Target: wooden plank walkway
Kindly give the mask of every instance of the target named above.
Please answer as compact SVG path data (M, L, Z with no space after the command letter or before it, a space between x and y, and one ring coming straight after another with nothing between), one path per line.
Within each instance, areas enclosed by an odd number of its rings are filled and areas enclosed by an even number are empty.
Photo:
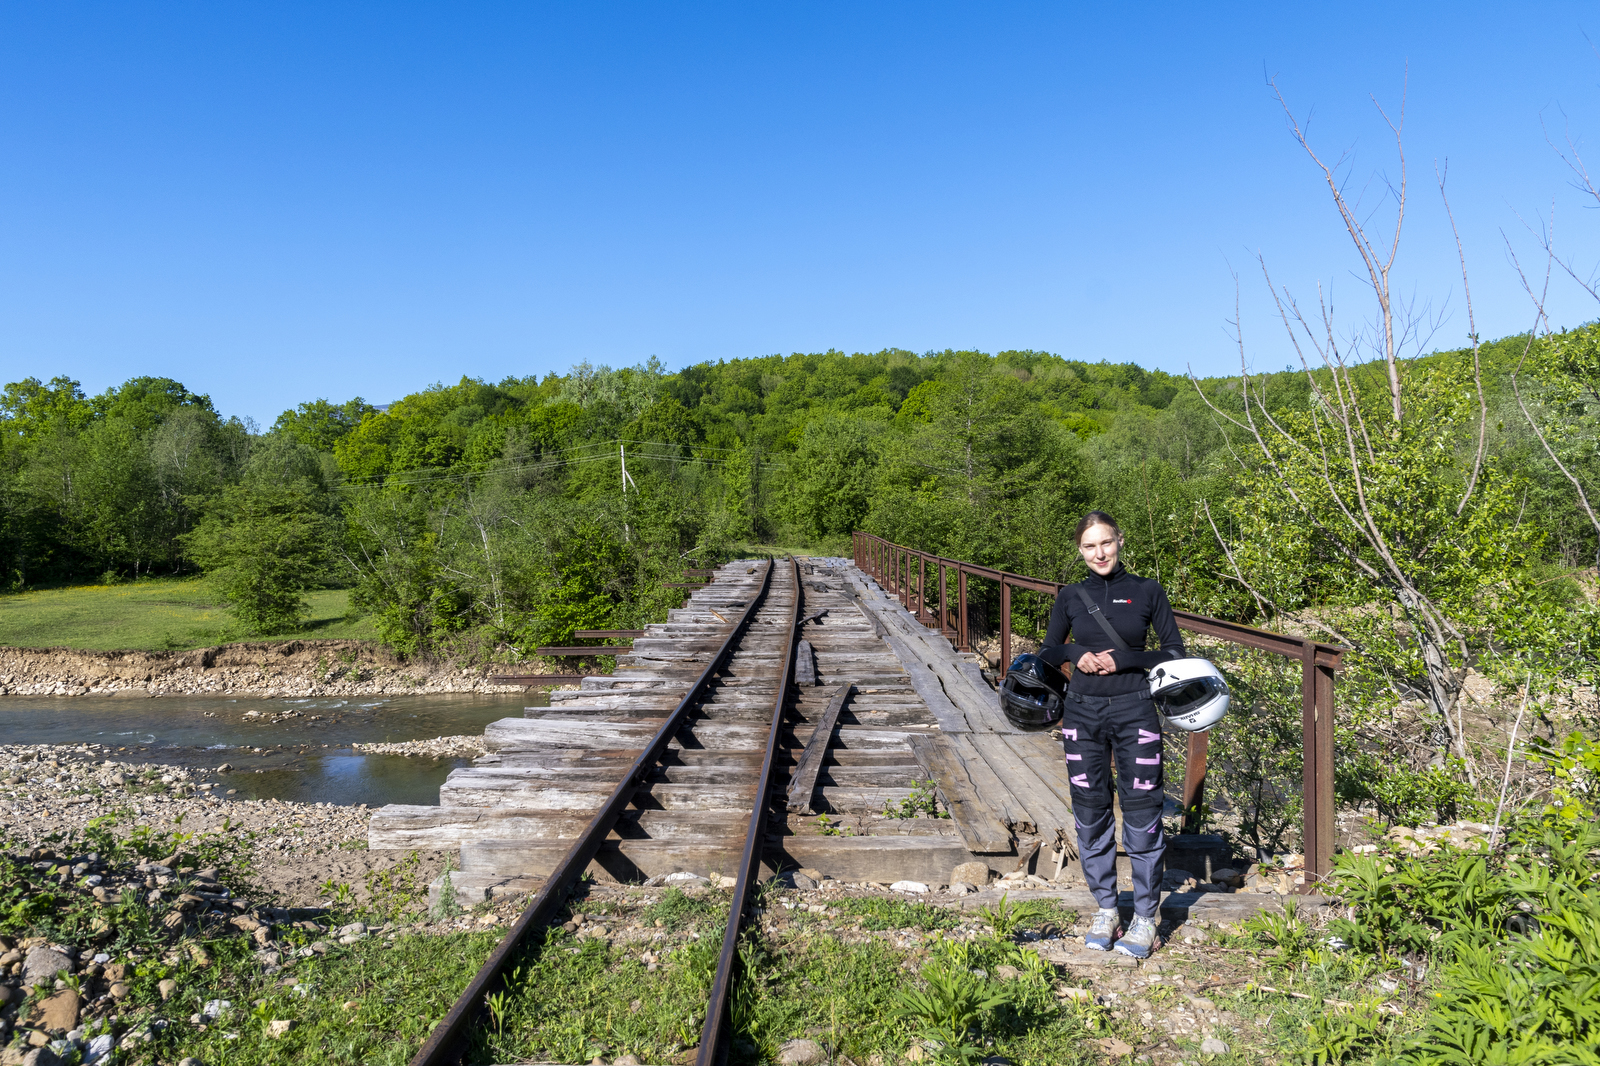
M684 871L706 876L732 871L750 810L775 690L770 676L782 650L763 637L799 595L806 646L777 760L764 858L769 872L800 866L846 881L950 883L954 866L977 859L999 874L1033 864L1048 877L1069 852L1073 834L1069 791L1058 745L1051 734L1019 732L1006 720L972 656L957 654L944 636L924 626L846 559L801 559L801 588L777 581L714 684L589 869L599 879L634 880ZM461 848L462 862L451 882L463 902L532 889L553 868L759 591L761 563L727 563L663 622L635 632L632 648L618 648L614 675L584 678L579 689L551 692L550 705L493 723L485 731L486 754L445 781L438 806L388 806L375 813L369 826L369 848ZM928 780L936 786L949 819L887 817Z

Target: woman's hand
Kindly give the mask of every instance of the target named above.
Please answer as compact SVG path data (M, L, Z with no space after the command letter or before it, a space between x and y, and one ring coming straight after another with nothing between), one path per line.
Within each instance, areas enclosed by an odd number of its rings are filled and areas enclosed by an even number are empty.
M1115 673L1117 669L1115 662L1110 651L1085 653L1077 663L1077 669L1087 674L1104 674Z

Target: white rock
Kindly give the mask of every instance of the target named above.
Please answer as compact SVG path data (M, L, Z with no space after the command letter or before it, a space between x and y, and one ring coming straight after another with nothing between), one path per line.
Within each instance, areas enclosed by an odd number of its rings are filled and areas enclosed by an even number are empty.
M889 886L892 891L920 894L928 893L929 887L924 883L906 880L902 880L893 883Z
M792 1039L782 1044L778 1050L776 1061L782 1066L816 1066L827 1061L827 1052L817 1043L808 1039Z
M90 1040L84 1053L84 1063L93 1063L105 1057L112 1050L114 1043L112 1036L108 1033L103 1033Z
M1229 1046L1224 1042L1214 1037L1208 1037L1202 1042L1200 1050L1202 1054L1213 1055L1225 1055L1229 1053Z

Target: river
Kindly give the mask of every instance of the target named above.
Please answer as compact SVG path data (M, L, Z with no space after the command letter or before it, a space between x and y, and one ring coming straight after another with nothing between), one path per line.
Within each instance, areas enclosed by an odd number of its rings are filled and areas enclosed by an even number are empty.
M5 744L102 744L116 748L116 760L213 769L226 761L235 769L220 777L232 799L273 798L305 802L381 805L389 803L437 805L439 786L453 768L468 764L471 759L369 754L353 751L352 743L400 742L456 735L480 735L488 722L521 715L525 706L548 706L548 688L510 696L450 695L371 697L363 699L278 699L176 696L147 699L116 697L0 697L0 736Z

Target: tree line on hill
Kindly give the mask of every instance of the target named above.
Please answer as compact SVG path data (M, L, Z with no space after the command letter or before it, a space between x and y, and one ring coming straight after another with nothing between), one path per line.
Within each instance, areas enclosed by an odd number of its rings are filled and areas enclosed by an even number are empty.
M213 573L247 629L264 634L292 629L303 616L302 591L320 585L349 585L388 643L412 655L471 641L479 650L510 657L583 628L632 625L662 609L683 566L725 559L742 544L776 543L842 550L856 528L969 561L1060 580L1081 572L1070 530L1087 508L1109 510L1127 530L1129 565L1163 581L1182 606L1254 623L1349 596L1371 600L1314 529L1284 512L1285 490L1240 443L1245 387L1280 419L1315 412L1326 370L1193 381L1129 364L1086 363L1035 351L914 353L893 350L869 354L826 353L703 363L669 374L656 363L617 370L580 364L565 375L437 385L379 409L361 400L303 402L261 433L175 381L140 377L91 398L68 378L8 383L0 402L0 559L11 588L101 577L109 581L200 570ZM1508 379L1529 341L1515 336L1481 349L1488 417L1484 475L1499 508L1472 530L1419 529L1409 551L1455 551L1438 570L1484 569L1486 545L1515 545L1516 571L1547 600L1577 594L1562 574L1594 563L1596 531L1514 400ZM1409 360L1402 371L1428 394L1429 414L1400 428L1426 451L1388 505L1422 523L1421 481L1446 497L1468 479L1477 444L1468 351ZM1587 485L1598 481L1593 327L1539 340L1522 384L1565 466ZM1383 421L1382 375L1369 366L1351 379L1373 426Z

